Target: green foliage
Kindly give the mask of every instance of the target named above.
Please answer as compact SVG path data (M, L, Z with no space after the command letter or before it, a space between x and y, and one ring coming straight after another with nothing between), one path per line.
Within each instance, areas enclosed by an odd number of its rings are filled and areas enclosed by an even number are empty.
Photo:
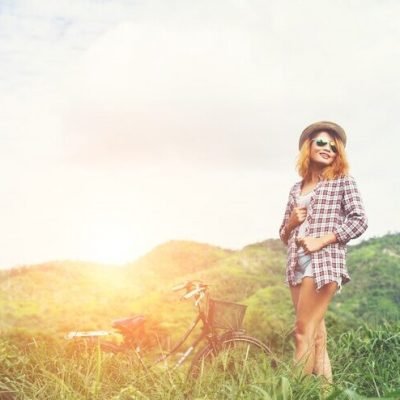
M285 345L294 320L294 315L289 293L288 289L282 285L270 287L260 289L245 301L248 306L245 325L250 332L256 336L262 338L273 348L277 351Z
M381 238L371 239L356 246L351 248L348 254L348 265L352 280L348 287L345 287L342 294L336 296L333 306L334 311L339 315L351 315L361 321L373 321L377 323L386 320L398 320L400 315L399 313L400 305L400 234L394 235L387 235Z

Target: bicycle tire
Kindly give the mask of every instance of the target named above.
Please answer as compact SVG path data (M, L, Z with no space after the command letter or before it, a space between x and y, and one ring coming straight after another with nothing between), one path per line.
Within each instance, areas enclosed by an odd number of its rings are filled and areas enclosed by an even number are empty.
M194 355L188 374L188 379L197 379L203 376L208 380L217 374L219 380L223 374L225 380L226 379L235 381L240 380L246 380L246 373L250 376L255 367L265 367L269 369L274 369L277 365L277 359L269 348L259 340L251 336L233 332L222 336L216 346L207 345Z

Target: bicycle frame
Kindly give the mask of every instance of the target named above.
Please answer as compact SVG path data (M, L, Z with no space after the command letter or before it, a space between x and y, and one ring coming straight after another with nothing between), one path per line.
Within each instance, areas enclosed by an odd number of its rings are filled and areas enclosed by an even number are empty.
M192 343L189 347L179 359L176 363L173 369L180 367L190 355L200 342L207 338L209 343L214 341L212 339L214 336L205 314L200 308L200 304L197 304L198 312L197 316L192 323L179 342L166 354L157 359L155 363L156 364L166 360L168 357L177 352L186 341L192 333L201 320L203 324L202 331L198 338L192 342Z

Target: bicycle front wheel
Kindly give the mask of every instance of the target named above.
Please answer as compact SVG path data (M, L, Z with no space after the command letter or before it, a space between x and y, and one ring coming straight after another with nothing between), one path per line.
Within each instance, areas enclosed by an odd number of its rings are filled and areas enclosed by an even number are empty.
M258 374L265 375L265 369L271 370L276 367L277 361L269 348L264 343L253 337L245 335L232 333L224 336L220 339L219 343L214 346L208 345L197 353L192 362L189 372L189 377L193 379L205 378L208 382L212 381L233 382L253 382Z

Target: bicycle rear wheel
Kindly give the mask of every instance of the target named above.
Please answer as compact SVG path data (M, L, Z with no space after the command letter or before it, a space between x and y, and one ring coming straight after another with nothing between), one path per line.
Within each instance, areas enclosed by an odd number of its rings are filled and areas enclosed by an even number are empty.
M188 377L192 379L205 379L209 382L214 380L219 381L244 382L254 382L255 375L260 371L271 370L276 367L277 361L270 349L264 343L253 337L241 334L231 333L220 338L219 343L215 346L208 345L197 353L192 362L189 372Z

